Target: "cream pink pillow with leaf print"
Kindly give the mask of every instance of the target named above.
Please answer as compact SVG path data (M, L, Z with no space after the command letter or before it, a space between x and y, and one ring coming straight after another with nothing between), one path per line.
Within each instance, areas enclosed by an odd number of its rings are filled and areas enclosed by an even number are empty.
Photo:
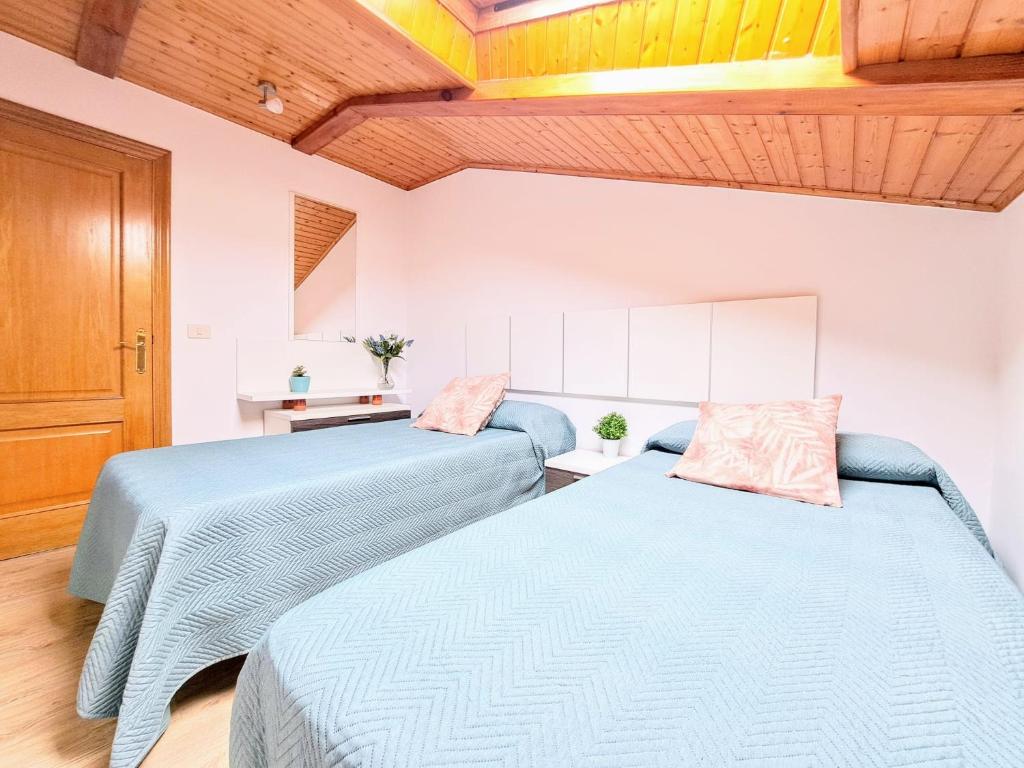
M422 429L472 436L484 428L503 399L509 378L507 374L452 379L431 402L412 426Z
M839 489L836 453L836 431L841 394L828 397L802 401L784 401L755 404L733 404L701 403L698 424L692 441L668 475L708 484L830 506L842 507Z

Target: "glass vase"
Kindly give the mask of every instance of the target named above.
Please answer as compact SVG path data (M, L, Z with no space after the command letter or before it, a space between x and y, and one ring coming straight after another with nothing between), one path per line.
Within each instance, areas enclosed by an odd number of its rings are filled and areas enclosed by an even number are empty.
M389 367L390 363L390 359L381 359L381 377L377 384L380 390L389 390L394 388L395 383L390 373Z

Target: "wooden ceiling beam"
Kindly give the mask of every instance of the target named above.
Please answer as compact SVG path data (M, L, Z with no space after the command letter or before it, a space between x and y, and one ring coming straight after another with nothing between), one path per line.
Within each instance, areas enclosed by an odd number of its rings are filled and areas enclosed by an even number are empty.
M480 82L476 88L441 92L433 97L413 93L404 98L372 96L354 100L353 107L365 116L519 116L673 114L761 114L988 115L1024 112L1024 55L1007 55L948 60L935 60L873 65L843 74L840 57L819 57L593 72Z
M394 104L397 109L406 109L418 104L427 105L423 108L428 110L433 102L450 98L455 93L472 90L467 88L460 89L417 92L400 94L388 94L356 97L339 104L325 116L307 127L294 137L291 143L294 148L307 154L314 154L338 138L359 125L370 116L363 111Z
M342 135L346 133L365 121L366 117L353 108L352 102L357 100L351 99L338 105L328 114L304 129L292 139L291 145L299 151L312 155Z
M80 66L102 75L112 78L116 76L141 0L88 0L83 11L76 52L76 62Z
M919 61L861 67L852 73L843 73L841 57L811 57L773 61L756 61L584 73L480 82L477 87L403 94L372 95L352 98L297 135L292 146L312 155L366 119L386 117L464 117L687 114L718 115L990 115L1024 113L1024 55L1003 55L950 60Z

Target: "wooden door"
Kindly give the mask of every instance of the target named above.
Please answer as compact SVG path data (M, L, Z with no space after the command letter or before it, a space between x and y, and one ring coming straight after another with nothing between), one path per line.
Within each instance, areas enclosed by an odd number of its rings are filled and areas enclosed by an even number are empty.
M96 477L105 460L119 452L167 443L166 342L154 345L154 333L166 334L166 153L5 102L0 102L0 559L75 543Z

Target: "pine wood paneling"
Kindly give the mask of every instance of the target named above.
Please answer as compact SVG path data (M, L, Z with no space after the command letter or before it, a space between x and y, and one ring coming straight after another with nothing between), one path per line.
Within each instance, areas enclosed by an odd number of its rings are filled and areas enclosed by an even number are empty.
M298 288L301 284L331 250L347 233L356 222L356 213L297 195L294 200L293 241L294 269L294 287Z
M823 152L826 182L826 187L832 190L852 192L853 182L855 116L822 115L817 117Z
M78 36L87 0L51 0L47 3L21 2L0 2L0 29L69 58L75 58Z
M813 44L812 53L817 56L826 56L842 49L841 40L841 16L843 8L842 0L826 0L822 10L821 22L816 31Z
M436 177L463 163L464 157L452 147L445 135L431 128L429 122L408 118L368 120L325 148L321 153L325 157L400 187L411 188Z
M925 156L939 121L937 117L923 117L901 116L896 118L891 136L889 151L893 158L899 158L899 162L891 162L887 164L882 186L882 193L894 195L910 195Z
M836 24L838 19L838 9L836 5L818 0L785 0L776 27L773 43L769 50L770 58L792 58L814 53L818 55L835 55L839 53L838 41L833 39L834 48L821 43L824 50L814 51L814 42L823 24Z
M981 117L943 117L937 125L911 191L912 196L932 200L942 198L948 185L963 163L978 137L984 129L989 119Z
M312 0L284 5L266 0L239 3L228 0L146 0L140 5L118 72L119 77L285 141L343 100L361 94L414 91L456 87L469 83L477 65L472 34L435 0L374 0L376 8L351 0ZM46 3L18 2L0 3L0 28L73 59L85 0L54 0ZM275 83L286 108L283 115L274 115L258 107L257 81L265 79Z
M789 116L785 118L794 149L796 163L802 186L825 188L826 184L822 144L818 120L818 116L808 115Z
M671 47L676 4L675 0L648 0L642 34L640 56L638 64L640 67L667 66Z
M911 0L904 28L901 58L909 60L954 58L959 55L964 38L970 23L974 2L962 0L931 0L926 3Z
M838 22L839 0L748 0L744 3L733 0L622 0L481 32L476 34L478 71L481 79L514 78L537 74L538 68L518 68L510 50L520 36L546 40L550 52L542 71L546 74L795 57L808 55L831 56L839 53Z
M1007 163L990 181L985 190L978 198L978 203L994 205L998 208L1004 207L1024 191L1024 147L1021 147Z
M961 56L975 56L993 53L1010 53L1024 51L1024 13L1019 0L979 0L975 5L974 16L965 35Z
M1010 161L1024 145L1024 116L1010 116L1002 118L990 120L982 134L978 138L966 159L944 192L943 197L949 200L976 200L989 189L990 184L996 176Z
M470 62L473 51L473 30L440 0L363 0L400 28L414 40L462 76L471 79Z
M725 118L732 131L737 142L743 152L757 184L776 185L778 182L763 142L754 116L741 115L739 116L729 116Z
M1024 52L1024 10L1020 0L859 0L857 44L859 65L907 60L937 59Z
M788 132L788 127L783 116L772 115L755 117L755 121L774 173L780 185L785 186L801 186L801 181L791 137Z
M761 57L772 48L772 39L779 21L779 15L784 0L749 0L744 4L740 4L742 11L741 24L742 34L737 35L735 50L736 59L747 60Z
M328 147L335 157L392 183L411 188L470 166L762 189L985 209L990 210L1024 173L1024 116L981 117L789 115L589 115L585 116L372 118Z
M882 116L857 116L855 120L854 153L854 191L875 194L880 194L889 151L895 118Z
M596 7L594 11L589 53L589 71L598 71L612 69L614 62L613 56L618 23L619 7L618 3ZM497 78L502 77L501 73L491 73ZM510 70L508 77L516 77Z
M720 116L704 116L699 118L706 130L733 179L742 182L756 182L749 161L724 117Z

